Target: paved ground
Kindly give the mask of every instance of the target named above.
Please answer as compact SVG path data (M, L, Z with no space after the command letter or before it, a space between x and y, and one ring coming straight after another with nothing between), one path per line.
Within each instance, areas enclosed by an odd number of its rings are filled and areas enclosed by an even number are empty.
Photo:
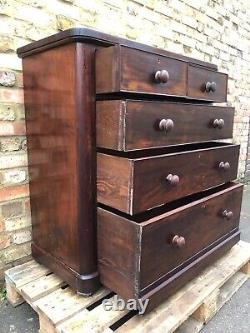
M247 281L233 297L205 327L202 331L202 333L250 333L250 281ZM14 309L7 302L3 302L0 306L0 333L38 333L38 322L36 314L26 303ZM250 242L250 186L245 188L243 200L241 219L242 240Z

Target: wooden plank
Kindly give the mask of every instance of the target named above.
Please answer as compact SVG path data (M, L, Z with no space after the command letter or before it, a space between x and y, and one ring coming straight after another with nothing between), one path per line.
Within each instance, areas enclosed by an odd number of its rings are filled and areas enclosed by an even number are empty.
M143 316L136 316L132 318L119 328L117 329L116 333L132 332L147 332L151 331L157 326L157 332L171 333L175 331L190 315L196 311L199 306L203 303L204 298L208 297L213 291L219 288L234 274L245 264L249 261L250 255L250 244L243 242L239 242L226 254L211 267L207 268L201 275L190 282L176 294L147 315Z
M31 262L12 268L5 272L5 276L10 280L12 281L16 288L19 288L24 285L50 273L51 271L47 268L39 264L34 261L29 261Z
M220 290L218 289L216 289L213 293L208 296L203 302L203 303L192 315L193 318L199 322L203 323L207 323L215 314L217 312L218 306L218 301Z
M242 267L241 271L246 274L250 277L250 261Z
M23 296L29 303L34 302L39 299L49 294L59 288L65 284L62 280L55 275L51 274L47 276L46 275L22 286L20 290Z
M61 323L65 321L84 309L97 301L111 292L107 289L101 289L92 296L90 297L85 297L78 295L74 292L68 287L64 289L61 288L40 299L34 303L35 306L39 315L45 317L51 324L54 328Z
M103 303L98 306L91 311L85 310L78 313L78 314L68 321L63 323L63 325L59 326L58 329L61 333L79 333L86 332L101 333L110 330L109 327L110 326L125 316L129 311L127 310L123 310L121 311L112 309L108 311L104 310ZM113 303L115 299L113 296L109 301Z
M15 307L21 304L26 301L23 298L16 289L13 283L6 277L5 276L6 286L6 295L7 299L12 306Z

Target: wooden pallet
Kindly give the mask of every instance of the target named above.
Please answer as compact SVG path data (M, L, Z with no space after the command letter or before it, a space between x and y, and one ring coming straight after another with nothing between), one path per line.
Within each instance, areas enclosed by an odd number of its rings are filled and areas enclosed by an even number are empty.
M205 323L209 321L243 284L250 277L250 244L241 241L219 260L190 282L169 299L147 315L143 316L126 311L105 311L101 302L105 298L112 296L110 291L103 288L92 296L86 298L75 293L59 278L48 269L32 260L22 265L9 269L5 274L8 300L14 306L26 301L38 313L40 325L40 333L53 333L57 332L64 333L103 332L110 333L114 331L118 333L137 332L145 332L170 333L175 331L179 333L195 333L200 331Z

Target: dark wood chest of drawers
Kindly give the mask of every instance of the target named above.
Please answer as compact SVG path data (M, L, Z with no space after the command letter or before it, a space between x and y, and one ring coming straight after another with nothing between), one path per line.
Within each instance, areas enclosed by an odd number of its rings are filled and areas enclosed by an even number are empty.
M85 29L71 29L18 49L18 53L23 60L31 203L33 236L32 251L34 257L57 273L80 294L89 295L96 291L101 283L126 299L149 300L148 311L156 306L240 240L239 221L242 191L242 185L232 182L237 176L239 146L221 141L232 137L234 109L226 106L214 106L213 102L225 102L227 98L227 75L219 72L214 65L144 45Z

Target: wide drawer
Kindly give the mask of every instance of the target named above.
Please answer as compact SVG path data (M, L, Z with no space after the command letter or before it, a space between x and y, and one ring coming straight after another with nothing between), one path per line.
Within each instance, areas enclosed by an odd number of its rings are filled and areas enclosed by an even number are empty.
M209 190L202 193L181 199L146 213L140 214L135 217L131 217L125 214L120 215L113 211L109 211L98 207L98 259L100 278L103 284L124 297L140 296L148 292L164 281L169 279L180 271L185 271L185 267L199 258L208 250L217 245L238 230L242 192L243 185L239 184L229 183L218 188Z
M191 98L198 99L209 100L217 102L225 102L227 99L227 82L228 78L227 74L222 73L189 65L188 68L188 78L187 82L188 82L187 86L188 90L186 95Z
M99 147L123 151L129 151L138 149L160 147L178 144L224 139L232 137L234 112L234 108L207 105L189 104L180 103L125 100L112 100L110 101L98 101L96 108L96 124L97 146Z
M126 92L131 92L162 95L186 96L186 90L187 63L186 62L133 49L119 46L112 46L114 47L103 48L96 51L96 93L103 93Z
M132 215L194 193L231 181L237 177L237 173L239 146L225 143L207 142L209 143L176 146L155 150L153 156L151 151L135 151L131 153L118 153L115 155L110 155L103 153L97 153L97 198L98 202L109 206Z

